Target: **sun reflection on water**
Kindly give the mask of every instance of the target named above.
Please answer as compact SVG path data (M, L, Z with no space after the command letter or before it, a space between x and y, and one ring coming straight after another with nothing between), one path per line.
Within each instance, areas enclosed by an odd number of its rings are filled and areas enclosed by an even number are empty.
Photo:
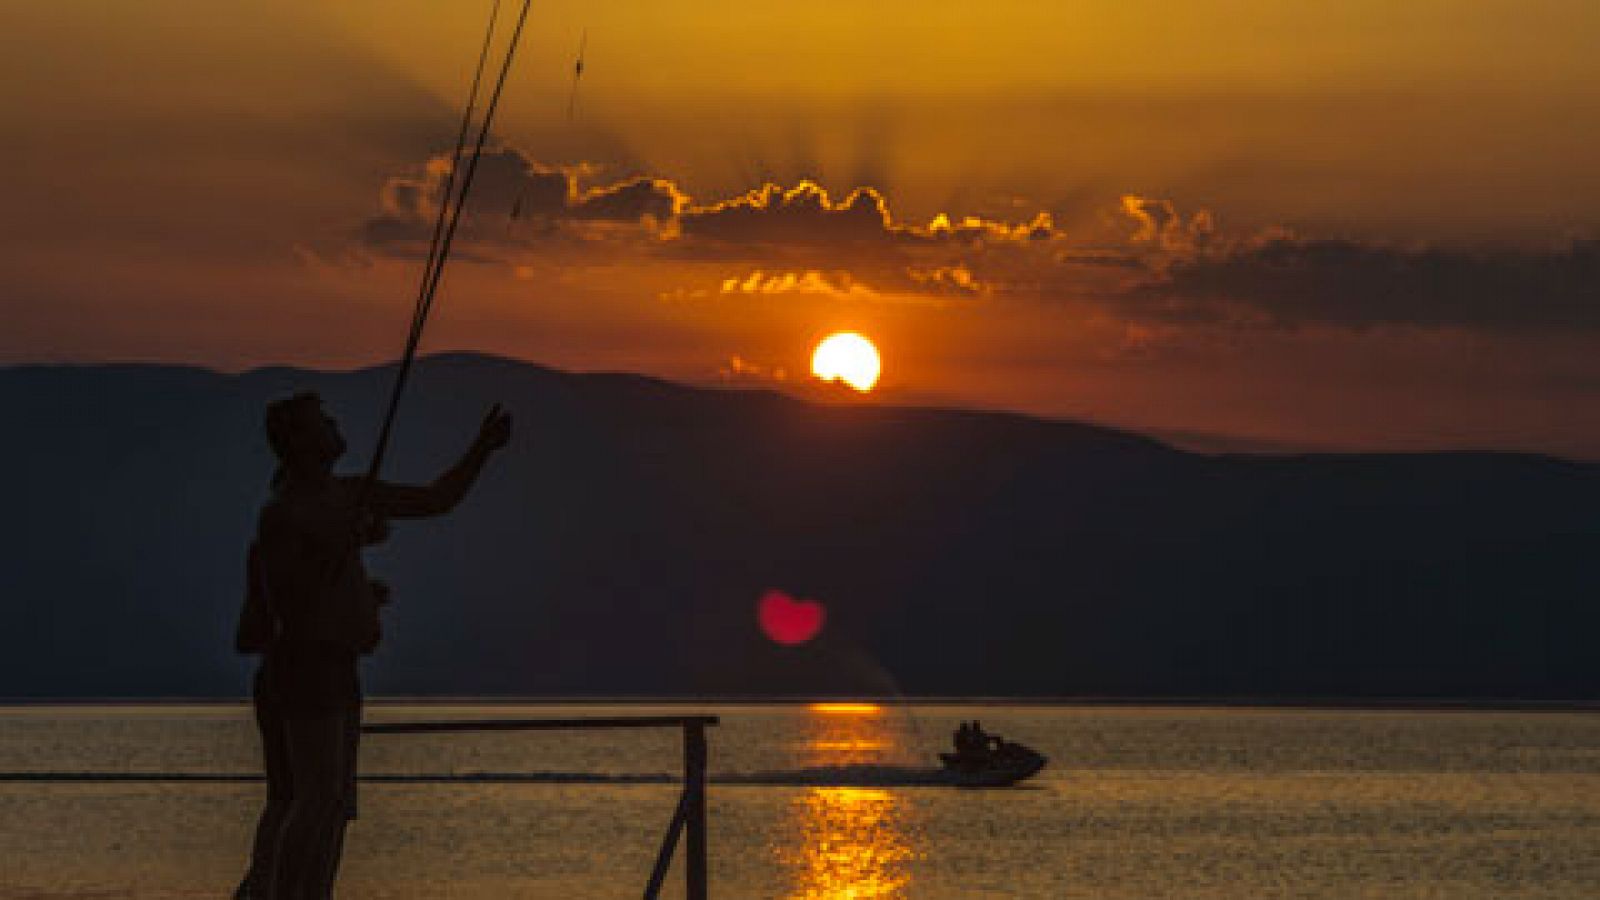
M867 702L819 702L810 704L808 708L811 712L823 715L860 715L877 717L883 715L884 709L879 704Z
M913 813L904 795L888 789L849 787L810 788L792 800L792 826L786 840L775 849L779 861L792 875L792 889L788 895L795 900L872 900L904 897L912 881L912 865L921 855L914 845ZM880 762L899 748L892 724L881 708L866 710L856 707L841 716L840 711L815 708L804 750L810 765L850 765Z
M893 898L903 896L911 881L909 865L916 856L903 831L905 812L903 801L888 790L856 788L813 788L795 802L800 822L799 846L784 861L794 867L796 877L792 898L808 900L864 900L868 898Z

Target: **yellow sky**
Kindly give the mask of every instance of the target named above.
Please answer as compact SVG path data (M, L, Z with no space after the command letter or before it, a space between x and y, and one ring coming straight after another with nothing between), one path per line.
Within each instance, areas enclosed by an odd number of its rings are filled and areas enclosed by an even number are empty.
M710 191L742 189L753 174L819 177L838 186L873 176L922 213L953 202L980 205L1023 192L1049 202L1120 179L1116 190L1179 192L1207 207L1231 205L1254 222L1278 219L1480 235L1496 224L1541 228L1600 199L1588 171L1589 142L1599 122L1592 35L1600 32L1600 6L1590 2L1439 0L1285 3L1266 0L1067 2L821 2L730 4L713 0L592 4L560 0L538 4L503 125L508 135L570 156L624 149L630 160ZM485 5L351 2L317 7L336 31L444 98L458 98ZM587 28L590 52L577 122L563 120L574 50ZM1498 206L1491 224L1482 204Z
M501 118L503 133L546 161L594 160L674 178L694 190L731 194L763 178L817 177L837 190L872 182L920 217L945 209L988 214L1015 200L1060 209L1132 192L1170 196L1245 223L1306 225L1419 238L1562 229L1593 215L1600 193L1591 162L1600 109L1592 36L1600 32L1600 5L1585 0L1287 3L1264 0L1174 0L732 3L709 0L595 3L554 0L537 4ZM64 126L46 153L82 153L98 118L146 117L160 132L115 131L132 152L195 140L278 141L296 128L347 132L409 115L444 131L461 98L489 3L430 0L244 0L227 10L196 0L159 0L140 4L15 6L15 64L25 77L0 82L0 103L11 118ZM589 33L589 60L574 121L564 118L573 58L583 30Z
M711 0L593 3L557 0L537 5L528 47L536 72L542 58L560 73L583 28L590 29L594 58L611 64L605 80L626 90L672 94L793 91L806 95L968 91L980 94L1016 88L1366 88L1401 83L1435 86L1494 80L1557 89L1585 89L1600 9L1582 0L1515 2L1504 0L1342 0L1338 3L1285 3L1280 0L999 0L978 4L960 0L864 3L852 0L734 4ZM450 86L488 4L439 3L435 0L349 0L315 8L347 33L387 56Z

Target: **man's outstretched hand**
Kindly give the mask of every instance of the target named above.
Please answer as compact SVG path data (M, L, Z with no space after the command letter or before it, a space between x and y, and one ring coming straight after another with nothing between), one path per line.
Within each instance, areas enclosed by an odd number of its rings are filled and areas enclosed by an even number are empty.
M498 450L510 442L512 417L500 404L496 403L488 412L482 422L476 441L477 445L488 451Z

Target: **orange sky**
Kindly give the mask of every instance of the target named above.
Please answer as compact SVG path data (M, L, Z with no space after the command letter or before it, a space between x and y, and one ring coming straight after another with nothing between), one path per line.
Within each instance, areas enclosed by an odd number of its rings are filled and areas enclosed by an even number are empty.
M1600 392L1600 250L1596 250L1599 6L1588 2L1036 2L582 3L540 3L503 111L499 180L486 182L447 283L429 349L482 349L567 367L625 369L714 382L734 355L760 370L802 371L813 341L837 327L864 331L883 347L885 397L1070 415L1134 427L1311 447L1497 447L1600 456L1600 423L1580 414ZM11 191L0 258L0 361L150 359L238 368L267 363L352 365L394 355L417 269L402 238L427 212L394 199L448 143L487 5L414 0L213 4L157 0L99 8L33 5L11 11L16 78L0 79L0 106L14 124L0 153ZM685 211L645 221L557 200L533 222L509 223L507 208L567 169L575 196L654 177ZM805 178L827 190L829 207L773 204L741 218L703 213L769 181L791 190ZM860 186L874 189L890 217L881 229L825 214ZM565 118L573 53L587 28L589 60L573 120ZM938 213L984 223L964 236L928 230ZM1043 213L1050 217L1033 240L1002 237Z

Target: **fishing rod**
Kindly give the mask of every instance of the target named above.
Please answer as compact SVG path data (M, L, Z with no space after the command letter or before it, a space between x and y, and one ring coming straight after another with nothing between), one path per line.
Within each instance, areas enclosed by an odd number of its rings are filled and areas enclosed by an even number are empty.
M525 0L511 36L509 46L477 136L476 143L463 177L460 197L454 208L440 247L438 260L432 271L427 289L425 302L420 312L416 330L418 340L431 310L467 197L473 181L514 59L531 5L531 0ZM414 356L415 341L410 349Z
M419 283L417 298L414 304L412 322L408 332L407 347L416 339L420 312L422 308L428 282L428 274L436 265L440 243L446 222L447 210L454 204L455 184L476 106L481 83L499 16L501 0L494 0L484 38L477 61L467 100L452 153L450 165L440 193L440 204L431 236L428 254Z
M499 15L501 0L494 0L452 153L450 163L440 194L439 207L430 239L428 253L419 282L417 295L402 357L404 361L397 375L376 447L359 495L357 509L363 508L378 477L388 444L410 361L420 340L423 312L429 281L429 275L438 263L441 241L450 209L456 203L455 186L478 98L481 84Z
M402 359L390 395L377 443L358 497L357 509L364 509L379 477L390 440L400 401L413 364L418 346L432 308L458 225L522 35L532 0L524 0L506 50L473 150L461 179L459 193L452 196L483 73L500 8L500 0L495 0L452 160L451 169L446 181Z

